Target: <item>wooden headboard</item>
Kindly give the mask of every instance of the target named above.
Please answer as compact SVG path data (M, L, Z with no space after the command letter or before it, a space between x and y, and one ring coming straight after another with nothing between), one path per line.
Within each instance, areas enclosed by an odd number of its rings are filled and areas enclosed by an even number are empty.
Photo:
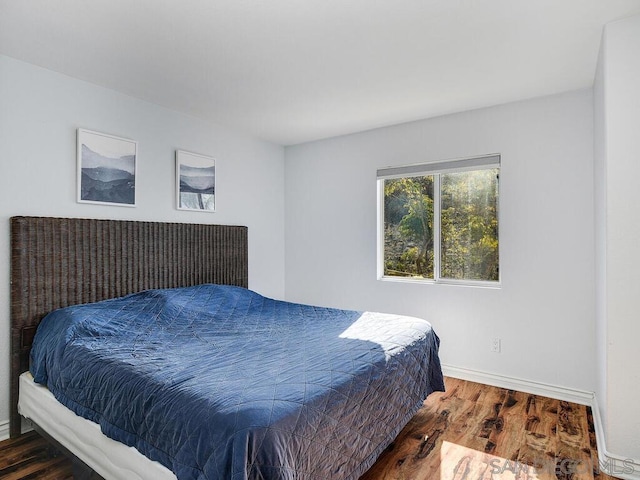
M39 217L11 217L11 362L10 395L10 436L15 437L20 434L21 420L17 410L19 375L28 370L29 353L37 325L48 312L60 307L98 301L148 289L181 287L205 283L215 283L248 287L248 236L246 227L232 226Z

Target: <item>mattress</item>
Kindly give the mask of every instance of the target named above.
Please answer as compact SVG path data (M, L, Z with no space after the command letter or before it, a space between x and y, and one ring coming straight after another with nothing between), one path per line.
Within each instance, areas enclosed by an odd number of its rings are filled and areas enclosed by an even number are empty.
M136 448L147 457L168 467L180 480L220 480L357 479L371 465L421 405L427 394L444 388L437 354L439 341L428 322L416 318L302 305L274 300L242 288L216 285L202 285L179 289L153 290L92 304L75 306L53 312L40 323L31 353L31 371L36 382L45 384L57 400L79 415L96 422L107 436Z
M99 475L106 479L151 480L176 480L176 476L160 463L150 460L133 447L127 446L102 434L98 424L77 415L59 402L47 388L34 382L30 372L25 372L20 377L19 386L20 390L18 408L20 414L35 423L86 464L91 466Z

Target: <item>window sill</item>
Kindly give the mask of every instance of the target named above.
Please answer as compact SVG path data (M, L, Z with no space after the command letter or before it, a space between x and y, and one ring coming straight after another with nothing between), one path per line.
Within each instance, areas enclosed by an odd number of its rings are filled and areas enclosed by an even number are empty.
M485 281L458 280L452 279L438 279L440 280L405 277L381 276L377 280L386 282L409 283L413 284L436 285L441 285L465 287L469 287L493 289L501 289L501 282Z

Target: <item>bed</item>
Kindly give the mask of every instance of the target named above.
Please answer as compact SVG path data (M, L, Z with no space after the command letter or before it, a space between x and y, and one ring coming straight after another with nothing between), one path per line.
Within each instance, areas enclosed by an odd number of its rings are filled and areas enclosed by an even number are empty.
M12 218L12 435L19 433L18 392L21 413L105 478L357 479L395 437L431 391L444 389L437 354L438 339L426 321L415 318L314 307L272 300L247 289L247 229L242 227L21 217ZM61 307L69 307L47 316L32 345L36 327L46 313ZM40 385L27 373L29 354L33 363L31 371Z

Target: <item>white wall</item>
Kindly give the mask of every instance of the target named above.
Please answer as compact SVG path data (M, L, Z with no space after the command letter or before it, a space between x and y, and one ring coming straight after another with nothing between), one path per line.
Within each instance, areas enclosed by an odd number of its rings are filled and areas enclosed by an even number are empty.
M395 126L286 148L286 300L351 308L395 312L419 316L430 320L441 338L442 361L453 366L567 387L593 391L595 387L595 361L593 173L593 110L591 89ZM500 238L502 288L493 289L440 285L419 285L376 280L376 169L380 167L488 154L502 153ZM491 337L502 337L502 354L490 353Z
M599 265L603 277L598 283L598 291L601 307L598 311L598 329L606 334L599 340L605 363L600 372L598 398L604 413L607 449L615 455L634 459L640 465L640 410L637 405L640 394L640 324L638 320L640 309L640 256L639 252L640 238L639 192L640 168L640 16L636 16L608 24L605 29L600 62L602 73L596 80L597 102L601 105L597 111L596 152L599 188L602 192L598 197L597 211L605 213L598 217L597 230Z
M247 225L249 229L250 288L269 296L284 297L284 155L283 148L146 102L5 57L0 57L0 277L5 279L0 285L0 401L0 434L8 417L9 352L9 217L15 215L60 216ZM76 203L76 130L80 127L138 140L137 208L128 208ZM174 156L177 148L213 156L217 161L217 213L179 211L175 209L175 171Z

